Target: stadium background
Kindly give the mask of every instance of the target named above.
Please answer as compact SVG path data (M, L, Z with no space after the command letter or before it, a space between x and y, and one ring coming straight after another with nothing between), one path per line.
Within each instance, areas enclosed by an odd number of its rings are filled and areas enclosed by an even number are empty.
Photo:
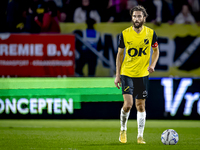
M119 119L119 111L123 102L121 91L114 87L115 66L115 62L117 51L118 37L121 31L132 24L131 22L103 22L95 24L94 29L100 33L102 48L99 50L91 48L76 32L85 30L88 26L84 23L78 23L63 21L59 23L60 33L47 33L49 32L31 33L27 32L18 26L16 31L3 31L1 28L0 39L0 74L2 78L0 80L0 118L24 118L28 119L43 118L54 119L58 118L67 119ZM160 51L160 57L154 72L150 76L150 86L149 97L147 103L147 119L199 119L200 111L200 86L200 61L198 57L200 52L200 27L198 23L192 24L170 24L163 18L163 22L160 24L148 21L146 25L155 30L158 36L158 40ZM80 42L97 55L97 64L94 77L88 77L88 69L86 64L83 69L83 75L81 78L75 71L76 63L80 56L77 50L77 42ZM133 112L130 118L135 119L136 117ZM136 111L134 107L132 112ZM175 11L176 14L180 9Z
M0 149L25 149L56 149L79 150L122 150L139 149L150 150L154 149L187 150L198 150L200 145L199 139L200 125L199 119L200 110L200 0L194 0L90 0L89 5L87 0L0 0L0 7L0 122ZM150 76L150 83L149 96L146 102L147 117L144 135L146 145L137 145L137 127L136 110L133 106L127 126L128 126L127 134L128 140L125 145L118 141L120 125L119 115L123 102L121 91L114 86L115 72L115 64L118 42L118 37L122 30L132 25L128 9L139 4L145 7L149 15L145 24L156 31L158 38L160 56L154 72ZM178 145L164 145L161 141L161 133L167 129L174 129L179 135ZM84 34L87 30L89 21L96 22L92 31L99 39L95 38L97 45L85 38ZM84 61L94 58L92 64L95 69L93 74L89 74L88 64L84 65L82 75L77 67L83 65L80 61L81 56L85 56ZM93 18L86 13L87 21L73 18L76 10L83 16L85 10L89 12L93 10ZM177 16L189 15L189 19L178 20ZM89 55L82 55L83 50L87 50Z

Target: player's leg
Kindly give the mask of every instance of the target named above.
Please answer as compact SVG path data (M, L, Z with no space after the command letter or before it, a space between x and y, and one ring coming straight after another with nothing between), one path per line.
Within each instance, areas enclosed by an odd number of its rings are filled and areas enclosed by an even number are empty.
M127 129L127 123L133 103L133 95L132 97L133 91L133 86L132 79L129 77L125 76L121 76L122 90L123 97L124 99L124 103L122 108L120 112L120 125L121 123L120 134L119 141L123 143L126 143L127 141L126 133Z
M130 111L132 107L133 103L133 99L132 95L128 94L123 94L124 102L123 106L120 112L120 122L121 126L120 133L120 137L119 139L121 143L126 143L127 141L126 130L127 132L127 123L130 113Z
M138 131L137 140L138 138L137 142L141 144L145 144L145 142L143 138L144 129L146 120L146 116L145 105L145 99L136 99L135 106L136 104L137 113L137 117Z
M123 94L124 102L123 106L120 112L120 118L121 126L121 130L127 130L127 123L130 113L130 111L132 107L133 103L133 99L132 95L128 94Z
M141 144L145 144L145 142L143 138L143 135L145 126L146 118L145 101L148 95L148 76L140 78L136 80L135 80L134 84L137 89L136 92L136 100L135 104L137 111L137 117L138 131L137 140L138 138L137 142Z

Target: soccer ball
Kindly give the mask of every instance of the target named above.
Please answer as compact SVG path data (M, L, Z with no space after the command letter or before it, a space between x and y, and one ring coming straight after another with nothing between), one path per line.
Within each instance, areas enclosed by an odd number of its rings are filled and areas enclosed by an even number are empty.
M161 136L161 140L163 144L168 145L173 145L177 144L177 143L179 139L178 133L176 131L172 129L168 129L164 131Z

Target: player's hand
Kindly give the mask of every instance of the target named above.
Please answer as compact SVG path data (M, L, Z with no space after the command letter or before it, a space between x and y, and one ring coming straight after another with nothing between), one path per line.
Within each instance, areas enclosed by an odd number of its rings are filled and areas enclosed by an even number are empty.
M116 87L117 87L119 90L121 86L121 82L120 77L116 77L114 82Z
M151 73L155 71L153 66L149 66L148 69L149 73Z

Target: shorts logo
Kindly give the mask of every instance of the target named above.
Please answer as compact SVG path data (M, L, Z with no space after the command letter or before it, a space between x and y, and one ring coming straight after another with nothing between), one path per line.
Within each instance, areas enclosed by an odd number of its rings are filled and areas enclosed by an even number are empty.
M125 86L124 88L124 92L129 92L129 86Z
M143 91L142 95L143 93L143 97L147 97L147 91L145 91L147 90Z

